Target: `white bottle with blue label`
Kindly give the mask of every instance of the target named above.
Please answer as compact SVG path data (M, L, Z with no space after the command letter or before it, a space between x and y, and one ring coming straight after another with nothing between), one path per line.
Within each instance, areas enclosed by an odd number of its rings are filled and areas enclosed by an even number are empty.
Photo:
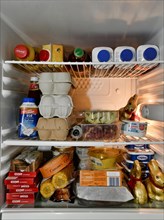
M92 62L97 62L104 63L104 62L106 63L113 62L113 49L109 47L97 47L93 49L92 52ZM97 68L102 69L107 69L113 66L113 65L108 64L106 65L93 65Z
M140 45L137 49L137 61L141 62L148 61L158 61L160 58L159 48L155 45Z
M119 63L126 62L131 62L136 60L135 50L136 49L130 46L120 46L116 48L115 47L114 54L114 61L117 62L121 62ZM123 66L124 68L127 66Z

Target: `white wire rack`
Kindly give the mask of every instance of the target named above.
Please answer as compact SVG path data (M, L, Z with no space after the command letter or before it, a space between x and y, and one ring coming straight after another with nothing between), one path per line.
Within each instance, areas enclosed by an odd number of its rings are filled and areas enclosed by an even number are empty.
M101 78L135 78L151 70L160 64L164 63L164 61L142 62L128 62L124 63L112 62L110 63L86 62L44 62L14 61L6 61L3 63L7 64L11 64L22 71L29 73L33 73L38 74L42 72L70 72L73 77L78 78L90 78L94 77Z

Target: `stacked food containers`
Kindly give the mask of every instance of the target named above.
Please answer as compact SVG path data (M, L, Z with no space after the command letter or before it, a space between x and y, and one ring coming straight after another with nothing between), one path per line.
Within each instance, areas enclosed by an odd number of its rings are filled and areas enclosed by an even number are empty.
M124 165L125 172L126 172L128 176L130 172L133 167L134 161L137 160L139 161L142 169L142 179L143 179L147 178L149 174L149 170L147 165L150 160L153 159L154 155L154 153L149 147L149 145L145 144L141 145L127 145L126 147L126 151L127 151L125 155L124 154L124 159L122 163L123 167Z
M39 87L43 95L40 102L39 107L40 114L44 116L39 119L37 126L38 133L41 140L66 140L69 130L69 125L70 127L69 120L66 119L71 115L73 108L72 98L68 95L69 92L71 88L72 82L70 74L66 72L45 72L40 74L39 83Z

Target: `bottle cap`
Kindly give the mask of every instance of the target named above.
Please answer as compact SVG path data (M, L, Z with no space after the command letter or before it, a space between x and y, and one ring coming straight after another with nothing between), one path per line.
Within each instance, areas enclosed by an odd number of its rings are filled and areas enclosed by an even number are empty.
M105 50L101 50L98 54L98 57L97 57L100 62L108 62L110 59L110 55L109 51Z
M23 98L23 102L26 102L35 103L35 98Z
M30 81L38 82L38 77L34 77L36 76L32 77L31 76Z
M77 58L81 58L84 54L84 51L80 48L75 48L74 53L74 54Z
M41 50L39 54L39 60L42 61L48 61L50 58L50 52L47 50Z
M143 55L145 59L145 60L150 61L154 60L157 56L157 52L154 48L150 47L151 48L147 48L144 52Z
M29 51L28 47L27 47L24 45L18 45L14 48L14 52L15 56L21 59L25 59L29 54Z
M131 61L133 57L133 54L131 50L129 49L125 49L121 52L120 57L122 61Z

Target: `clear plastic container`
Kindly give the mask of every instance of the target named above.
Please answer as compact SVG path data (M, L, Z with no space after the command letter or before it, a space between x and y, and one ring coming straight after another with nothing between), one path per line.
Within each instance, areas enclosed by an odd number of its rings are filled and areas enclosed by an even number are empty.
M71 132L71 134L72 138L77 139L87 140L100 141L98 140L107 141L113 141L117 140L120 136L120 123L114 123L112 124L82 124L74 126Z
M108 63L109 62L113 62L113 49L109 47L95 47L97 48L93 48L92 53L92 62L104 62ZM114 65L111 65L107 64L106 66L102 65L103 66L97 65L93 65L97 68L102 69L100 68L107 69L113 66Z
M119 120L119 111L115 111L111 110L113 111L88 111L84 112L84 116L85 120L86 123L97 124L110 124L116 122L120 121Z
M156 45L140 45L137 49L137 61L155 61L160 60L160 56L159 49Z

